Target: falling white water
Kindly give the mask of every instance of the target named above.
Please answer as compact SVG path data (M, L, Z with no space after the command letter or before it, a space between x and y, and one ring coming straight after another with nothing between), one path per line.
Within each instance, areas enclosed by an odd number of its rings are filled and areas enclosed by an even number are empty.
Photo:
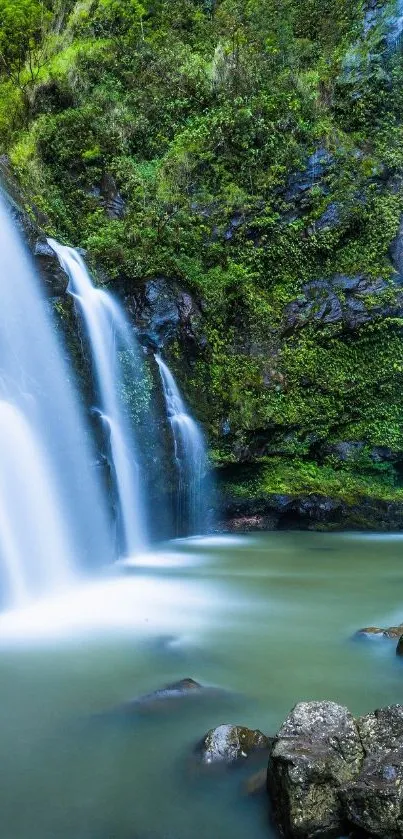
M79 569L112 560L112 547L109 537L109 524L103 497L93 469L94 456L76 398L70 372L65 364L48 305L42 296L38 279L0 196L0 287L1 301L0 324L0 578L4 605L19 605L47 591L62 588L78 575Z
M83 316L90 344L100 403L100 415L108 432L111 464L117 497L121 538L121 553L127 557L144 551L145 540L140 482L135 443L130 421L122 398L123 378L120 356L122 352L131 357L134 371L139 364L134 336L120 307L110 294L104 290L94 287L84 262L76 250L62 245L52 239L47 239L70 279L68 290L76 298Z
M205 515L206 505L202 490L202 484L206 471L207 461L205 444L200 428L190 415L171 372L158 353L155 358L158 365L161 377L168 418L173 433L175 461L178 473L178 517L177 528L179 533L200 533L205 527Z

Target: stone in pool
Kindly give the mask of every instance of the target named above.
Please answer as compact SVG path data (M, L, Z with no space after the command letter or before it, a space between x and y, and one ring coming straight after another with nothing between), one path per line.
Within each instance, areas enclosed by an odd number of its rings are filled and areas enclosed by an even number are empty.
M344 834L345 818L340 796L340 789L356 778L360 770L364 757L364 751L356 722L348 709L333 702L301 702L291 711L276 736L271 752L268 769L268 790L272 803L273 815L281 836L290 839L333 839Z
M272 741L259 730L252 730L246 727L229 724L223 724L215 728L210 730L205 736L199 747L200 755L202 763L207 764L212 764L223 763L229 765L237 762L246 758L252 753L261 750L268 750Z
M357 723L361 741L365 752L365 759L357 778L340 791L347 817L350 823L368 835L374 836L380 839L403 839L403 706L395 705L377 710L358 719Z
M397 625L386 628L372 627L366 627L361 629L356 632L354 638L358 639L373 638L380 638L399 639L403 634L403 624Z
M198 694L208 689L203 687L200 683L191 678L185 678L175 682L171 683L163 687L142 696L138 697L131 701L130 705L137 707L140 706L144 707L153 705L156 703L164 702L168 700L173 700L191 695Z
M403 835L403 748L398 748L383 754L370 756L365 761L357 780L341 791L341 795L349 822L363 832L359 835L376 837L380 839L402 839Z

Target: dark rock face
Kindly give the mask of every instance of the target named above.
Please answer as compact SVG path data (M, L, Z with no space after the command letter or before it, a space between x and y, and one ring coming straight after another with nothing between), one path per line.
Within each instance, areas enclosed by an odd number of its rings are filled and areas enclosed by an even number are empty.
M184 290L175 282L162 276L146 282L143 287L126 296L125 302L128 309L139 328L140 336L144 343L154 348L160 348L176 338L183 342L191 355L201 353L207 344L201 332L201 309L190 293Z
M331 202L323 213L312 225L309 232L314 233L333 229L338 227L341 222L341 207L335 202Z
M201 759L204 764L221 763L232 764L246 758L253 752L268 749L270 745L271 740L258 730L251 730L245 727L229 724L223 724L209 731L203 740L200 749Z
M396 655L399 656L403 656L403 634L402 634L399 639L396 649Z
M47 242L46 238L43 234L36 241L33 248L33 255L38 268L41 275L45 281L51 296L56 296L65 294L67 289L68 281L68 277L60 265L58 258L53 250Z
M268 769L268 788L272 803L275 820L282 836L286 839L331 839L342 835L345 822L339 791L357 776L364 758L364 752L355 720L346 708L331 702L302 702L297 705L287 718L275 738Z
M306 200L307 195L314 185L321 184L323 192L325 189L322 182L329 171L333 162L333 156L323 147L319 147L308 159L304 169L292 175L289 180L284 198L288 202L300 203Z
M105 172L102 177L100 187L100 194L105 211L110 219L122 219L125 213L125 202L118 190L113 176L109 173Z
M273 494L258 498L224 498L218 513L220 517L217 529L226 532L244 532L262 530L291 529L368 530L377 530L385 532L400 531L403 527L403 503L391 502L365 498L349 503L341 499L317 495L297 496Z
M336 275L328 280L318 280L304 285L301 296L286 307L284 319L284 335L289 334L310 324L338 326L342 330L354 330L380 317L403 317L403 295L400 291L391 298L385 294L391 287L382 279L372 280L361 275L350 277L342 275Z
M355 459L364 448L364 443L359 441L341 441L331 444L325 444L321 449L322 454L335 457L339 462L348 462Z

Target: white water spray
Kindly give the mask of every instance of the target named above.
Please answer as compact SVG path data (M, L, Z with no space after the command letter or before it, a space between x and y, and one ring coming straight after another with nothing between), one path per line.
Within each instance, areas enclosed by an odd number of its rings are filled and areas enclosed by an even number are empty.
M106 507L93 470L94 455L76 398L70 372L64 361L53 321L32 266L0 196L0 286L1 302L0 325L0 576L5 605L19 605L47 591L63 588L78 575L80 568L110 562L112 555Z
M134 437L122 396L123 382L121 358L122 353L131 358L133 371L138 370L139 360L134 338L129 325L120 307L110 294L104 290L94 287L83 260L74 249L61 245L53 239L47 240L57 255L62 266L70 278L68 290L76 299L82 313L90 344L100 403L100 414L108 432L112 468L118 504L122 555L129 556L144 551L145 539L139 470Z
M200 428L190 415L171 372L158 353L155 357L160 372L168 418L172 432L174 444L174 453L178 476L178 516L177 528L179 533L187 532L193 534L202 532L205 527L205 513L206 507L202 484L206 471L207 463L205 443Z

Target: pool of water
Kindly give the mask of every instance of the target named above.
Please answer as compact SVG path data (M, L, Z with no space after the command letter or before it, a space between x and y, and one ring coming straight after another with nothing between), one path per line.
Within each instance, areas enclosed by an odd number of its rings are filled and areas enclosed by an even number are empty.
M272 533L263 535L175 541L97 581L87 583L58 598L0 618L0 791L1 835L6 839L208 839L272 838L264 798L248 798L243 791L244 778L256 771L257 763L227 772L202 771L193 758L194 745L210 727L227 722L244 724L273 734L292 706L301 699L332 699L345 704L356 714L402 700L403 666L395 656L393 643L378 641L357 643L350 640L356 629L368 624L387 625L403 621L403 537L336 534ZM201 701L185 701L145 714L122 714L121 705L131 699L185 676L224 689Z

